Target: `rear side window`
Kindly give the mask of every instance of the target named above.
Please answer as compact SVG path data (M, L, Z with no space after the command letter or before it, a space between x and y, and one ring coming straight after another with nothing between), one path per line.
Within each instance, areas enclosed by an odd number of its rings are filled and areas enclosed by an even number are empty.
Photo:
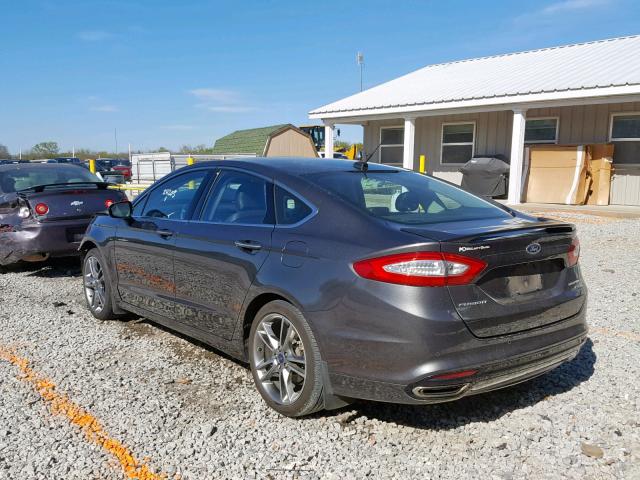
M215 223L256 225L263 224L273 224L273 217L271 204L268 200L272 191L268 182L261 178L246 173L231 171L227 171L222 173L206 203L202 215L202 220Z
M183 174L169 180L156 187L149 195L143 210L142 215L144 217L164 218L174 220L183 220L187 219L194 200L207 174L205 170L199 170Z
M288 225L295 224L301 221L312 213L312 209L299 198L290 192L276 185L275 190L276 216L277 224L282 225Z
M512 218L507 212L478 197L443 182L414 172L402 171L380 171L358 172L334 172L318 175L312 180L331 193L341 198L348 203L374 217L401 224L414 225L471 220L485 218Z

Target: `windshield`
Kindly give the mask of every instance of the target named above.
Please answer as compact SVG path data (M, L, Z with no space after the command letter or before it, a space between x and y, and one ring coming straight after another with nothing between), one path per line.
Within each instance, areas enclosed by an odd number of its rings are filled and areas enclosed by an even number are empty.
M40 165L18 165L14 168L9 170L0 171L0 193L9 193L29 189L40 185L61 184L89 182L89 183L102 182L99 178L80 166L60 164L44 164Z
M506 211L482 199L436 179L412 172L396 170L379 170L366 172L333 172L314 175L312 181L360 210L378 218L405 225L417 225L491 218L511 218Z

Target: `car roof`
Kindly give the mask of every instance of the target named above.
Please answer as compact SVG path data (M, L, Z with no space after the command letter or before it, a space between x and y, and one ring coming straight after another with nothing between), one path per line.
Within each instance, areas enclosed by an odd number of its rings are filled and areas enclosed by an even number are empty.
M194 167L210 166L215 167L229 167L244 168L267 176L274 175L281 175L302 176L304 175L343 171L347 172L356 170L355 162L351 160L296 157L251 157L245 158L217 160L202 162L197 162ZM385 165L376 163L371 163L369 167L377 170L394 171L399 169Z
M68 168L72 167L83 168L79 166L74 164L68 163L48 163L30 162L28 163L17 163L0 165L0 172L12 171L18 169L23 169L27 168L31 169L35 168L42 169L46 169L53 170L63 168Z

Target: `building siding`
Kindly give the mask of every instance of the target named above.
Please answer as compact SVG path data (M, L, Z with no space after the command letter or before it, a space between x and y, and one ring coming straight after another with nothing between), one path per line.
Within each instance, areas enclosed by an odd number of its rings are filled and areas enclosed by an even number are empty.
M265 156L270 157L280 156L291 157L317 157L317 153L313 144L310 138L299 131L291 128L271 137L268 141L266 149Z
M462 176L458 171L461 165L444 165L440 163L441 149L441 131L443 123L451 122L472 121L476 122L475 155L485 155L500 154L509 157L511 147L512 111L494 111L468 114L420 117L416 119L416 131L414 169L418 170L420 154L426 156L428 173L459 184ZM611 113L630 112L640 112L640 102L605 104L533 109L527 110L527 118L546 117L559 117L558 144L608 143ZM611 204L640 205L640 158L637 162L639 166L626 166L619 168L612 181ZM364 127L364 152L369 155L378 146L381 126L403 125L403 118L380 121L370 121ZM371 161L379 161L379 150L372 156Z

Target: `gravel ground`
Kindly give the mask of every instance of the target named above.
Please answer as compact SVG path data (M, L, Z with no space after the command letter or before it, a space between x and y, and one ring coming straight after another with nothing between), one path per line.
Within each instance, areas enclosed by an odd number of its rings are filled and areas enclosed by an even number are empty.
M44 479L133 478L129 453L144 465L171 478L195 479L214 478L502 478L640 478L640 388L636 380L640 375L640 268L640 221L597 220L576 215L582 243L582 268L590 289L589 310L590 338L576 359L545 376L513 388L436 406L411 407L364 402L302 420L285 419L266 407L253 386L247 369L207 348L145 322L99 322L89 315L83 304L79 272L73 262L15 268L0 277L0 479ZM29 361L27 365L10 356L10 351ZM104 437L95 437L98 424ZM81 415L69 414L83 408Z

